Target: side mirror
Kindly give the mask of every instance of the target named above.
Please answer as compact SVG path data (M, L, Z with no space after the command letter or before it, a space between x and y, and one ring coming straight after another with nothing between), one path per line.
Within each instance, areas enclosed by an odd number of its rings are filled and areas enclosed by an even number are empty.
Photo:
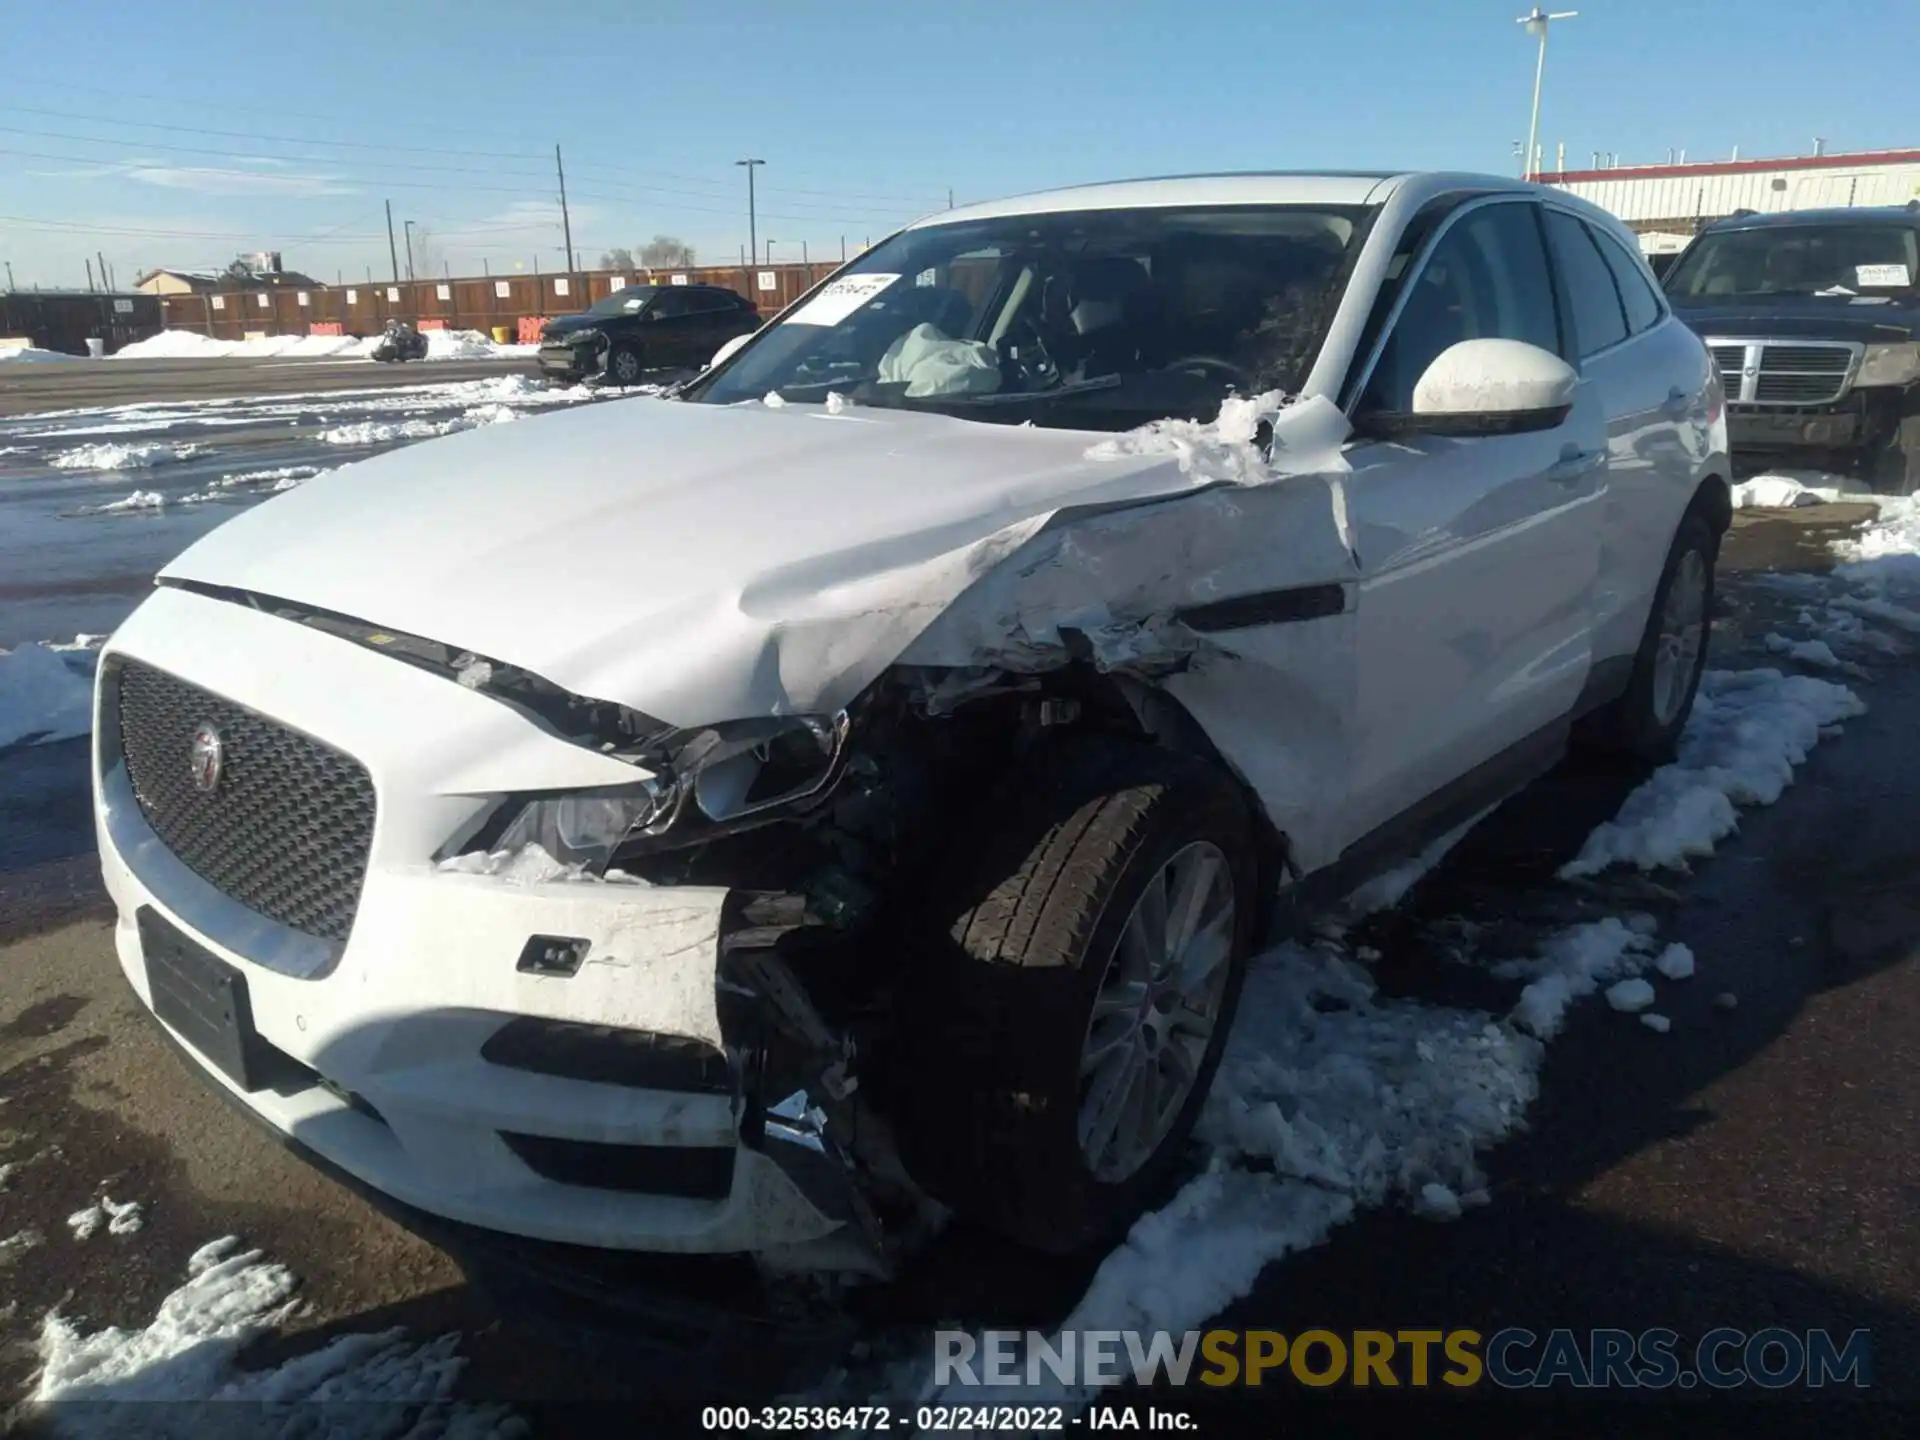
M1441 353L1415 383L1412 412L1378 412L1358 418L1360 429L1387 437L1420 434L1469 437L1523 433L1554 429L1569 415L1579 376L1564 360L1537 346L1509 339L1476 339L1456 343Z
M736 336L728 340L715 353L708 366L709 370L718 367L745 345L753 336L749 333Z

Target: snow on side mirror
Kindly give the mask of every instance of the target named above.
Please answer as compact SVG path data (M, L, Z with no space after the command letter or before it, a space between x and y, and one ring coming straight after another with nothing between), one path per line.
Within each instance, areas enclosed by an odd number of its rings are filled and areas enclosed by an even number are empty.
M1454 343L1432 362L1415 385L1411 413L1367 416L1368 426L1379 433L1484 436L1547 430L1561 425L1570 411L1578 375L1565 361L1540 347L1509 339L1476 339Z
M709 362L707 369L717 368L739 350L753 335L749 333L733 337L722 345Z

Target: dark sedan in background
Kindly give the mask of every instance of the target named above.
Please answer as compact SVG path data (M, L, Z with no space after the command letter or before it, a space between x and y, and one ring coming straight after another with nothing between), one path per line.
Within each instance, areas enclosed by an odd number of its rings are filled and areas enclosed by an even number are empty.
M761 318L755 306L734 291L720 286L690 284L658 286L631 286L615 292L580 314L555 319L544 326L537 358L545 375L575 380L602 373L611 384L632 385L649 372L703 367L726 341L759 328Z

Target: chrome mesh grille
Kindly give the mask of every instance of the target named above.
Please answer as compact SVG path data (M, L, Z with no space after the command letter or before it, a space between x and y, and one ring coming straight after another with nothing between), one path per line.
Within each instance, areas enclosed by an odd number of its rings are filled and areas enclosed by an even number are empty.
M164 672L132 661L120 661L106 679L115 690L120 749L141 813L159 838L190 870L241 905L306 934L344 943L351 929L366 872L376 811L373 782L361 764L328 745ZM204 724L220 732L223 757L219 782L210 791L197 786L191 762L195 732Z

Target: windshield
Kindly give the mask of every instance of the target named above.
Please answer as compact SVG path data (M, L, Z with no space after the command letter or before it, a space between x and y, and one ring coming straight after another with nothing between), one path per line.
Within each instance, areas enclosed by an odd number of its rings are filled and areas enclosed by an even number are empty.
M611 293L591 306L583 313L595 317L607 317L639 313L658 291L658 287L644 286L629 286Z
M1842 295L1910 290L1920 272L1915 230L1900 226L1851 224L1765 227L1707 235L1675 266L1666 283L1668 294L1677 301L1777 295Z
M819 402L835 391L854 403L932 409L976 419L1076 428L1123 429L1160 417L1212 419L1227 394L1298 389L1319 348L1344 282L1347 258L1365 211L1349 208L1237 207L1029 215L934 225L902 232L866 254L753 341L739 356L686 394L693 401L726 404L776 395L789 402Z

